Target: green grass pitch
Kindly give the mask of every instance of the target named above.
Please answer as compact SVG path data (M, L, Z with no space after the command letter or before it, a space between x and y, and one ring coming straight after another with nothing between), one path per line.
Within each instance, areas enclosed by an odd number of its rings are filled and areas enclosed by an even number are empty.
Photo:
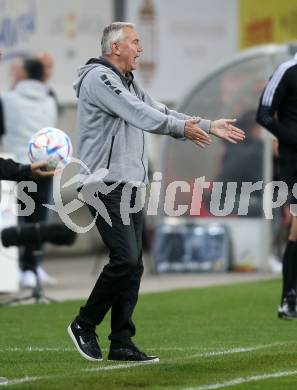
M140 389L207 390L220 388L242 390L252 389L275 390L297 389L297 320L280 320L275 316L279 297L280 281L275 280L246 284L193 289L141 295L134 317L138 332L135 338L135 343L146 352L160 356L160 363L143 365L121 364L106 362L92 363L85 360L75 351L67 333L66 329L82 302L74 301L44 305L28 305L0 308L0 376L7 377L10 382L2 388L25 389L93 389L115 390L124 389L131 390ZM105 359L108 351L109 318L106 318L101 327L97 329Z

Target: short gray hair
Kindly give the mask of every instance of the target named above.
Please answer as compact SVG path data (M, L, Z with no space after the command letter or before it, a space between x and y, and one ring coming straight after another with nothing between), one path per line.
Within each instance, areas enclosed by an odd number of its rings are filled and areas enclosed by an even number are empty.
M123 38L123 29L126 28L133 28L136 26L132 23L120 22L115 22L105 27L102 37L101 42L102 55L111 54L112 50L111 47L112 43L116 43L121 41Z

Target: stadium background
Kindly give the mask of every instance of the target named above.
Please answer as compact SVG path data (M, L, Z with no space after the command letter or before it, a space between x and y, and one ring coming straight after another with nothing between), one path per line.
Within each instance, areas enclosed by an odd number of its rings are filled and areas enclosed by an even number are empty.
M66 336L66 328L83 299L87 296L106 255L101 253L102 245L98 240L96 232L80 235L73 247L47 246L46 269L58 279L58 286L46 289L46 293L60 302L47 305L19 305L15 307L0 307L0 376L16 389L101 389L200 390L222 388L274 390L296 389L296 322L277 320L276 311L280 289L279 276L261 272L149 274L149 255L145 253L146 269L142 283L140 301L134 314L138 329L136 343L147 351L160 356L160 364L147 366L115 365L105 360L98 365L82 360ZM115 20L133 21L141 33L145 49L137 76L153 96L172 107L193 109L197 101L204 112L216 115L218 105L234 92L237 99L228 103L239 103L242 99L249 104L258 105L253 96L245 89L246 85L261 87L278 61L288 55L287 46L277 46L297 39L297 0L30 0L0 0L0 50L4 51L0 64L0 93L10 88L10 65L18 57L45 50L54 57L55 69L50 84L56 92L60 103L59 127L68 133L75 147L75 129L76 101L72 88L77 68L89 58L99 54L99 37L104 26ZM1 293L17 290L17 248L4 249L0 243L0 303L12 296ZM246 240L250 250L257 254L262 271L267 271L267 260L257 246L263 237L262 218L258 218L259 224L251 219L241 220L246 227L237 229L243 245ZM158 138L151 136L148 140L152 170L159 170L163 165L162 155L176 150L171 142L166 150ZM14 205L7 203L9 187L3 181L0 214L0 229L16 221L11 212ZM174 155L178 164L180 160L184 176L193 168L194 148L186 150L188 160L182 155ZM221 149L219 144L214 144L208 155L200 153L204 167L211 167ZM107 339L109 328L108 319L100 327L100 341L105 359L109 346ZM269 178L272 174L270 141L265 137L265 177ZM73 218L83 225L89 222L85 209L79 209ZM75 185L63 189L63 198L67 204L75 195ZM268 235L265 240L267 258L272 247ZM205 95L202 86L208 76L209 93ZM75 168L69 167L65 181L75 173ZM238 67L242 60L244 64L244 75ZM156 226L156 219L146 221ZM229 69L224 76L219 72ZM267 44L274 45L260 49ZM235 218L230 223L235 226Z
M270 43L284 43L296 39L297 7L295 1L285 0L280 3L276 0L259 2L255 0L211 0L206 2L202 0L188 0L184 2L176 0L90 0L82 2L81 0L54 0L50 1L38 0L0 0L0 47L4 52L0 67L0 79L1 91L5 91L10 85L10 65L17 57L21 57L45 50L53 56L55 63L54 73L50 84L57 94L61 106L58 127L66 131L73 141L75 155L75 129L76 99L72 89L72 84L76 77L76 69L89 58L100 54L99 45L99 36L104 26L114 20L127 20L135 23L138 28L145 48L136 76L150 93L157 99L172 107L178 107L190 90L221 63L225 62L244 49ZM95 230L77 239L77 244L70 248L60 248L48 246L48 254L82 255L96 252L100 247ZM151 167L153 171L161 169L163 146L156 137L150 135L147 139L149 146ZM83 208L77 212L73 219L87 223L89 217ZM63 199L68 200L74 196L75 188L64 188ZM68 178L75 172L70 169Z

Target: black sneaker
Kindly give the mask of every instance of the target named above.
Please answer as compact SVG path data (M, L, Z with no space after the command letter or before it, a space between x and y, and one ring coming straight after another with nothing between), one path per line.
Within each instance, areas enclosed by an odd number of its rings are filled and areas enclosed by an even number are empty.
M102 355L100 347L97 341L97 336L94 329L91 328L81 327L75 319L68 327L68 333L72 340L79 353L86 359L90 361L102 361Z
M159 358L155 356L149 356L142 352L133 344L125 347L111 347L109 351L108 358L109 361L120 361L141 362L145 362L149 363L150 362L159 362Z
M284 299L283 304L279 306L278 311L278 317L284 319L297 319L297 313L296 308L290 308L286 299Z

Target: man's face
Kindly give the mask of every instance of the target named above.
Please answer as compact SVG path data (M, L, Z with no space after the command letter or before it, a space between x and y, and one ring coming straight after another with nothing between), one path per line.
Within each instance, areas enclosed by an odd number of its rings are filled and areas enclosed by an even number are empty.
M44 68L44 81L48 81L51 77L53 72L54 64L52 57L47 53L45 52L39 53L36 57L42 64Z
M127 27L123 29L123 33L124 37L122 41L116 44L118 49L118 55L121 62L126 73L135 70L137 66L138 58L143 50L141 46L139 36L135 30Z

